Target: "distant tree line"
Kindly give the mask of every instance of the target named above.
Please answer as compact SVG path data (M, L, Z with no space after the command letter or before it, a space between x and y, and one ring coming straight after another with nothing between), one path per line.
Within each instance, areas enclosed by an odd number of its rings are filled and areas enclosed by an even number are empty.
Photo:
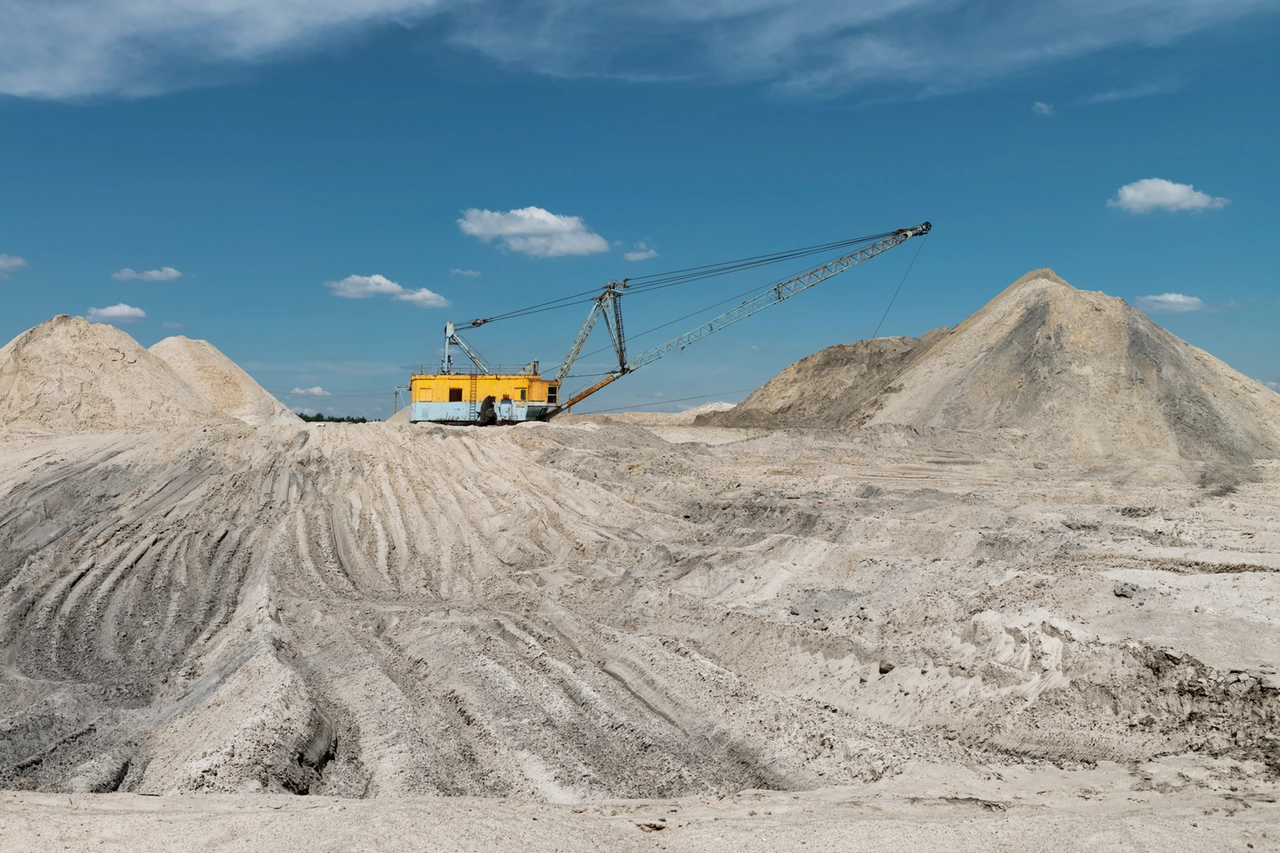
M303 412L295 412L303 421L308 422L354 423L360 424L369 422L365 417L342 416L331 416L320 413L312 414L307 414Z

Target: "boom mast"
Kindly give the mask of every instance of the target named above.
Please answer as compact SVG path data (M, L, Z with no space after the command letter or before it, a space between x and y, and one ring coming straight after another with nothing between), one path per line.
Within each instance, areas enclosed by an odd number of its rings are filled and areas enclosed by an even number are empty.
M561 404L547 412L544 418L550 418L600 390L620 377L675 351L682 350L691 343L757 313L898 245L915 236L928 234L932 223L925 222L911 228L897 230L891 236L778 284L694 329L647 351L626 363L622 341L614 338L615 349L619 355L620 367L595 384L580 391ZM558 380L565 377L602 309L611 308L620 332L621 328L620 297L626 281L611 283L597 300L589 317L557 375Z

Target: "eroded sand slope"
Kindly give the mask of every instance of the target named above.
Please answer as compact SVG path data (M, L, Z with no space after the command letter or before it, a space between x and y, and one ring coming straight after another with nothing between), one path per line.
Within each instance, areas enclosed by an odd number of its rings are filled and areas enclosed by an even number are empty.
M672 796L755 787L794 789L880 778L915 760L1141 761L1169 751L1203 750L1244 760L1275 761L1277 539L1274 470L1215 498L1188 477L1122 488L1093 477L1061 477L1015 463L898 452L782 432L722 444L670 443L642 427L584 425L473 430L367 425L288 428L209 427L114 440L81 455L55 443L9 474L0 508L0 620L7 670L2 759L8 784L163 791L303 790L358 795L397 793L483 794L568 800L607 796Z
M890 337L828 347L791 365L732 409L704 414L697 419L698 424L728 427L803 428L835 428L859 426L867 420L888 388L892 387L900 374L949 331L945 328L932 331L922 338Z

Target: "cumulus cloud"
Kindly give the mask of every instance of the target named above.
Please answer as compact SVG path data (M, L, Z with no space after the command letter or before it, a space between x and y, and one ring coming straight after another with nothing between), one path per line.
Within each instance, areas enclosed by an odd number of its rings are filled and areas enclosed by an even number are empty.
M419 288L414 290L405 290L393 296L392 300L408 302L422 308L435 308L448 307L451 303L442 296L426 288Z
M0 280L7 279L12 271L29 266L24 258L0 253Z
M174 330L180 330L185 328L186 324L178 322L168 321L163 321L162 325L165 329Z
M541 208L533 206L504 212L484 210L474 208L465 210L457 222L463 233L476 237L487 243L498 238L505 249L536 257L550 257L591 254L609 251L609 245L605 239L588 228L581 217L558 215Z
M447 45L469 49L507 65L553 76L764 83L781 92L825 94L875 86L879 97L891 86L907 95L971 87L1119 47L1165 46L1193 34L1272 9L1274 0L1111 0L1106 3L1022 3L1015 0L890 0L668 0L653 3L607 0L210 0L170 3L135 0L44 0L5 3L5 26L0 29L0 93L36 98L69 99L97 95L145 96L218 81L238 69L351 41L374 29L431 23L430 31Z
M115 305L102 308L90 307L86 318L91 322L132 322L145 319L147 315L143 309L131 306L124 303L119 303Z
M634 250L623 254L624 260L635 262L657 257L660 255L654 248L645 241L640 241L635 244Z
M465 269L455 268L450 270L450 274L454 275L458 275L470 278L477 278L483 275L479 271L472 269Z
M422 308L431 308L446 307L451 303L443 297L426 288L408 289L380 274L375 274L370 276L350 275L339 281L326 281L325 285L336 296L347 298L366 298L382 295L388 296L397 301L405 301Z
M290 393L296 396L319 397L327 397L332 395L320 386L315 386L308 388L294 387Z
M325 286L329 288L334 295L345 298L366 298L378 295L393 295L402 293L404 289L398 283L394 282L379 274L368 276L350 275L339 281L326 281Z
M1107 201L1108 206L1121 208L1133 213L1144 214L1157 210L1194 212L1225 207L1230 201L1226 198L1216 198L1196 190L1189 184L1181 184L1158 178L1141 179L1121 187L1114 198Z
M1184 313L1205 311L1208 307L1200 298L1176 293L1167 293L1163 294L1138 297L1135 301L1136 307L1147 313Z
M1050 116L1055 114L1055 109L1053 105L1045 102L1038 101L1033 103L1032 108L1032 112L1038 115L1045 116Z
M166 266L160 269L138 272L130 268L124 268L112 274L112 278L118 281L131 281L135 280L146 281L171 281L182 277L182 273L175 268Z

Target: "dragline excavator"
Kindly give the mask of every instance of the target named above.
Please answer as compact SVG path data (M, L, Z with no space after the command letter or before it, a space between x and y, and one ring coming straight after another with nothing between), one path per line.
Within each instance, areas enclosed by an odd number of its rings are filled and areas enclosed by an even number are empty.
M931 229L929 221L915 226L880 235L660 275L614 281L588 300L572 297L460 325L446 323L440 372L413 374L409 384L409 421L482 425L551 419L627 374L813 286ZM688 332L628 359L621 307L624 292L651 290L858 243L868 244L803 273L771 285L753 297ZM536 361L523 365L489 365L459 333L498 320L566 305L578 301L591 301L591 310L553 378L543 378ZM618 362L597 382L565 396L561 389L590 334L602 318ZM452 360L455 347L471 362L470 368L456 369Z

